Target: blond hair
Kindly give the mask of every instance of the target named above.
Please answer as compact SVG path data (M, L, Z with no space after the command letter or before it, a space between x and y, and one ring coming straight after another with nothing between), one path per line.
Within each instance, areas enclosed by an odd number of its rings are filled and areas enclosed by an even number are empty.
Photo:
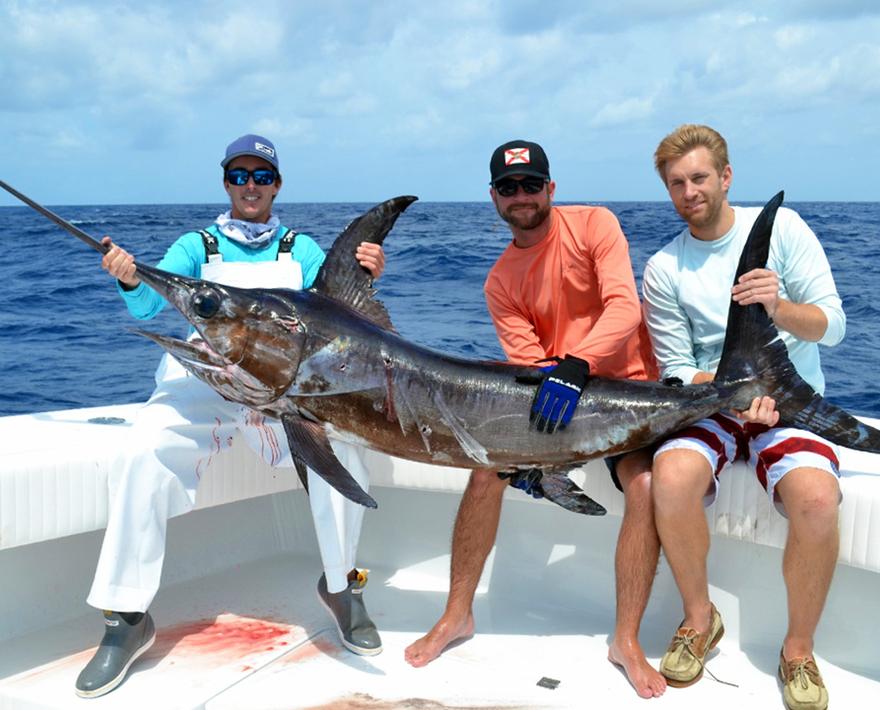
M680 158L698 147L704 147L709 151L715 167L719 174L729 165L728 151L726 140L716 131L707 125L685 124L678 127L661 141L654 154L654 161L655 167L665 185L666 182L666 162Z

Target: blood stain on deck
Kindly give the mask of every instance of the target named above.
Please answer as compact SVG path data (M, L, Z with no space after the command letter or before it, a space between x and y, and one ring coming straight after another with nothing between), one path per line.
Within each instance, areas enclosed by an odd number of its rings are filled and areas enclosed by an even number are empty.
M155 645L145 654L144 659L161 659L167 656L190 658L196 656L209 657L215 660L240 662L243 657L277 651L281 652L293 642L299 642L306 632L300 627L259 619L241 617L231 614L222 614L213 619L205 619L158 629Z
M307 643L293 650L281 658L278 664L282 665L295 664L305 662L326 656L333 657L338 657L349 652L344 649L339 642L323 635L318 635Z

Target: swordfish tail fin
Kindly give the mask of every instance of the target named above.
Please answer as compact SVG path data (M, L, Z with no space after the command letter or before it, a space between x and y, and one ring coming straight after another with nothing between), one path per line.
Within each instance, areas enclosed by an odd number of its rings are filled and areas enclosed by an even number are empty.
M800 377L789 357L787 349L776 328L761 304L741 306L731 300L724 347L715 378L716 385L733 393L731 407L745 410L755 396L768 395L775 400L780 416L780 425L808 430L840 446L880 454L880 431L861 422L849 413L827 401ZM736 272L735 283L745 272L766 266L775 215L783 200L784 192L779 192L764 206L748 237Z
M785 425L810 431L838 445L852 449L880 454L880 430L865 424L844 410L829 402L817 393L805 382L801 380L800 385L790 389L785 389L774 397L780 414L780 421Z

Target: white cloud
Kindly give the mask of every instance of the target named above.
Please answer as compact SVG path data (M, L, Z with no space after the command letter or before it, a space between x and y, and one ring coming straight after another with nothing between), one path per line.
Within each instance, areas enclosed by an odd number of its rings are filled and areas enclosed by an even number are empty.
M314 151L317 172L334 162L334 154L357 146L376 162L402 161L398 172L413 174L426 153L439 145L452 152L449 165L474 165L482 176L485 153L504 139L517 135L545 141L566 155L627 156L649 165L636 154L685 119L711 122L756 141L766 132L800 144L799 125L823 125L854 143L877 135L869 117L880 112L880 17L868 2L846 2L830 15L818 2L764 3L752 0L729 10L707 0L628 0L605 6L566 0L537 7L531 2L449 0L439 5L379 0L369 3L341 0L262 1L257 12L236 2L199 0L190 3L150 0L109 5L95 0L0 0L0 126L8 137L2 156L24 165L43 144L62 143L72 160L173 163L188 145L211 157L234 136L252 129Z
M485 49L468 56L460 56L447 65L446 70L441 77L441 81L445 88L455 90L464 90L494 75L500 67L498 54L493 49Z
M802 25L788 25L780 28L774 34L776 45L781 51L787 51L803 45L807 43L812 39L814 34L812 30Z
M333 99L347 95L355 89L355 81L350 71L344 71L339 73L330 75L322 79L318 85L318 93L320 96Z
M53 148L61 150L74 149L82 148L86 143L86 137L79 131L66 129L62 129L51 138L51 144Z
M765 22L767 22L767 18L758 16L754 14L746 12L742 12L740 13L735 13L731 16L719 15L722 21L729 23L735 28L739 30L754 25Z
M289 142L304 143L311 143L316 140L318 134L311 120L294 117L280 118L263 118L256 121L253 126L253 130L260 135L270 136L276 139L285 139Z
M654 113L654 98L632 98L613 104L608 104L604 106L597 112L592 121L592 125L602 127L633 123L649 117Z

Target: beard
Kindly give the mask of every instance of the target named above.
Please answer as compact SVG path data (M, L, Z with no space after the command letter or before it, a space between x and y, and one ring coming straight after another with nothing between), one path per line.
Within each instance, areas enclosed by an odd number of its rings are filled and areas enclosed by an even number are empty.
M497 208L500 217L506 222L513 227L520 230L531 230L540 226L549 217L551 209L551 205L549 201L542 205L533 203L528 205L518 204L509 206L505 211Z
M681 210L676 206L680 216L688 223L689 227L699 230L714 226L720 220L724 204L724 199L718 196L710 195L705 198L704 203L704 208L700 214L694 214L690 213L685 209Z

